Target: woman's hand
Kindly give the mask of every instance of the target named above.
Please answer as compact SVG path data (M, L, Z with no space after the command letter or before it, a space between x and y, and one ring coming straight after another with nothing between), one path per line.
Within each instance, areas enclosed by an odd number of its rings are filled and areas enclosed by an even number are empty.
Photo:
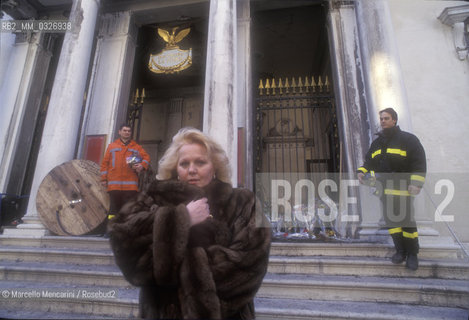
M186 207L189 213L191 224L191 226L198 224L210 217L212 217L209 210L208 199L206 198L201 198L201 199L193 201L190 202Z

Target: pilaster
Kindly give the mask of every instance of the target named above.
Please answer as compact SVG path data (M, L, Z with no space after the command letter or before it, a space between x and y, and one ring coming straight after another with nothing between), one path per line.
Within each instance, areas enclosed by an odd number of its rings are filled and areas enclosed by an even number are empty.
M254 134L253 129L252 90L251 57L251 39L250 34L251 30L250 1L237 0L237 59L237 86L238 90L237 95L237 105L238 109L237 126L242 133L241 137L244 140L237 143L244 148L240 153L245 156L240 160L239 167L240 171L239 179L246 188L253 190L253 179L254 175L253 168L253 156L254 152L253 147L253 138Z
M27 96L31 84L38 47L39 38L37 34L31 35L28 37L24 34L17 34L9 56L8 63L5 69L5 73L9 75L8 80L3 82L0 88L0 100L2 103L2 114L0 118L0 173L0 190L5 193L10 174L10 172L21 129L21 123L25 113ZM7 57L1 57L6 59Z
M107 134L107 144L112 141L117 127L126 120L126 113L129 100L132 72L136 46L137 28L133 22L131 12L119 12L102 15L100 20L97 43L88 91L88 98L86 106L78 157L82 156L86 135Z
M204 103L204 110L203 131L215 139L223 148L227 153L231 166L233 187L237 185L237 109L237 62L236 55L237 51L236 4L236 0L210 0L210 7L207 52Z
M354 173L357 166L370 143L367 109L368 102L366 98L364 81L362 57L359 42L359 32L356 17L356 1L331 1L328 20L329 28L329 36L332 55L332 67L335 77L334 85L336 106L339 119L342 147L343 169L341 173L347 172ZM359 222L364 223L364 221L350 221L341 225L341 233L355 238ZM360 209L358 205L351 205L351 210L348 214L354 216L359 216ZM340 179L349 179L344 174ZM357 197L356 193L350 195Z
M399 116L399 126L406 131L412 131L412 127L405 86L403 80L398 51L395 39L393 27L389 9L388 0L376 0L372 1L364 0L357 0L357 19L362 53L367 97L369 102L367 106L370 120L371 130L371 135L380 130L378 112L384 108L391 107L395 109Z
M369 129L370 141L375 138L374 134L380 130L379 121L379 111L388 107L392 107L397 111L399 118L398 124L403 130L412 132L412 125L407 98L394 31L391 18L388 0L356 0L357 23L364 74L364 81L367 100L367 111L370 125ZM368 187L360 186L360 200L362 216L362 228L360 232L360 237L372 240L390 241L387 231L383 227L381 204L377 198L372 196ZM431 223L427 217L416 214L417 224L419 228L420 242L424 243L429 241L427 236L439 236L438 232L431 227ZM423 195L419 195L416 199L415 203L416 209L423 200ZM369 144L364 146L368 149Z
M11 232L20 235L45 235L47 231L40 222L36 207L36 196L40 185L45 176L56 166L73 159L75 155L76 144L79 127L88 72L89 61L93 42L97 14L100 0L82 1L74 0L70 15L73 28L65 34L64 40L57 68L42 137L38 159L34 176L24 224L19 225L16 229L11 229Z

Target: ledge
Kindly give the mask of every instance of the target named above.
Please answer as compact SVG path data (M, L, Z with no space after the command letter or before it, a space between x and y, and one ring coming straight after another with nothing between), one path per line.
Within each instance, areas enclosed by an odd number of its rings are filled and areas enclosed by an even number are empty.
M464 5L462 6L452 7L448 7L444 9L438 18L442 23L449 26L453 26L456 23L460 23L465 21L469 16L469 5Z

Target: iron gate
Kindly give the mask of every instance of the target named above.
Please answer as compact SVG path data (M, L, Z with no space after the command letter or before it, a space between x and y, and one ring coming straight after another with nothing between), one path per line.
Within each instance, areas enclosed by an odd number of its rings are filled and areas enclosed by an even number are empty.
M273 173L286 172L302 173L307 172L338 172L340 168L340 144L338 136L337 120L333 97L328 78L323 82L320 76L316 78L312 77L285 79L260 79L255 118L256 122L255 160L256 173L267 172Z
M317 187L323 180L337 177L333 174L341 171L340 146L335 105L328 78L324 81L319 77L310 76L305 78L279 79L260 79L255 115L256 122L255 161L256 172L255 183L256 194L261 202L265 215L271 220L274 236L283 239L316 239L322 237L337 237L337 222L319 218L318 211L324 212L329 206L318 197ZM288 213L284 202L284 207L273 205L273 199L293 197L293 186L300 181L310 181L313 188L299 189L294 191L301 194L301 201L297 202L296 198L291 203L293 212ZM273 193L283 189L273 184L279 181L285 181L283 194ZM330 197L331 201L338 202L338 198ZM287 183L290 191L285 191Z

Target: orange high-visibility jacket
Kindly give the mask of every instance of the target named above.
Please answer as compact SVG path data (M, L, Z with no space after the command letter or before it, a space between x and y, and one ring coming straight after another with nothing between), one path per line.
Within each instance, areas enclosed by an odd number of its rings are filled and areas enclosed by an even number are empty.
M145 169L148 169L150 158L149 156L141 146L132 140L126 145L122 141L121 139L117 139L109 145L107 149L101 165L101 181L107 181L107 190L110 191L117 190L134 191L138 191L138 174L127 164L126 159L127 157L136 156L142 158L142 165Z

